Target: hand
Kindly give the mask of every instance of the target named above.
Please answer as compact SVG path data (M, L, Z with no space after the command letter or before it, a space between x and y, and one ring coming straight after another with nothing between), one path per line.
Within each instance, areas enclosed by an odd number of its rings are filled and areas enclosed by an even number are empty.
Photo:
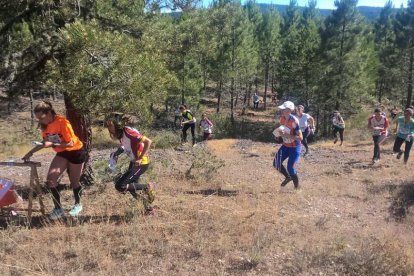
M32 158L33 153L30 152L28 153L24 156L22 158L23 161L26 162L30 161L31 156Z
M141 166L142 160L143 159L137 159L135 162L135 166Z
M53 142L47 141L44 142L44 146L45 148L52 147L53 146Z
M115 155L115 152L112 152L110 155L110 159L114 159L116 162L118 158L118 155Z

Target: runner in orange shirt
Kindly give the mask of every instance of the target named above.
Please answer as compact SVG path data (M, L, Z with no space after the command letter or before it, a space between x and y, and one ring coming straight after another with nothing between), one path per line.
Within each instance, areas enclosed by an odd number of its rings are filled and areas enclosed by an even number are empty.
M53 159L50 165L47 177L47 184L51 192L54 205L54 208L49 218L53 220L61 218L64 214L64 210L61 205L60 198L60 194L57 188L57 181L66 169L68 169L69 180L74 193L75 203L69 212L70 216L77 216L82 209L80 200L82 189L80 182L80 178L86 157L86 152L83 147L83 144L75 134L69 121L62 116L57 114L49 101L45 100L36 105L34 112L37 119L38 119L40 128L42 132L43 142L32 149L21 159L28 161L34 153L44 148L51 148L57 153Z

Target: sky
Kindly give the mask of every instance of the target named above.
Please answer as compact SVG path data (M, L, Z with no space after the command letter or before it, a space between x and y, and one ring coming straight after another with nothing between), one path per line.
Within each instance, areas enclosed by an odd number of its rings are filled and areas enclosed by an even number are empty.
M383 7L385 4L387 0L359 0L358 2L358 6L366 6ZM334 0L317 0L318 5L317 3L318 8L325 9L334 9ZM288 5L290 1L288 0L256 0L257 3L270 3L277 4ZM409 0L394 0L392 1L395 7L398 8L402 5L407 6L407 1ZM308 0L297 0L299 6L305 6L308 2ZM202 0L204 6L207 7L212 1L213 0ZM244 3L246 1L244 0L240 0Z

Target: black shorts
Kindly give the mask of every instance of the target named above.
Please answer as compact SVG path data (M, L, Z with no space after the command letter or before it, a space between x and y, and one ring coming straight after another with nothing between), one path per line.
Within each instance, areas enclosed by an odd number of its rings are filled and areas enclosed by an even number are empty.
M71 163L76 164L81 164L85 162L87 154L86 150L83 148L79 150L69 151L65 151L59 152L55 155L62 157L66 159Z

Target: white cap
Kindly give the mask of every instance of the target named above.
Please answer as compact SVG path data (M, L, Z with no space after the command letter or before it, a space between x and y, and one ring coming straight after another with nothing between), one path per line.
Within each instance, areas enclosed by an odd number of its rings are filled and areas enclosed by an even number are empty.
M282 104L283 105L278 106L278 108L283 110L284 109L290 109L292 112L295 108L295 107L294 103L290 101L287 101Z

